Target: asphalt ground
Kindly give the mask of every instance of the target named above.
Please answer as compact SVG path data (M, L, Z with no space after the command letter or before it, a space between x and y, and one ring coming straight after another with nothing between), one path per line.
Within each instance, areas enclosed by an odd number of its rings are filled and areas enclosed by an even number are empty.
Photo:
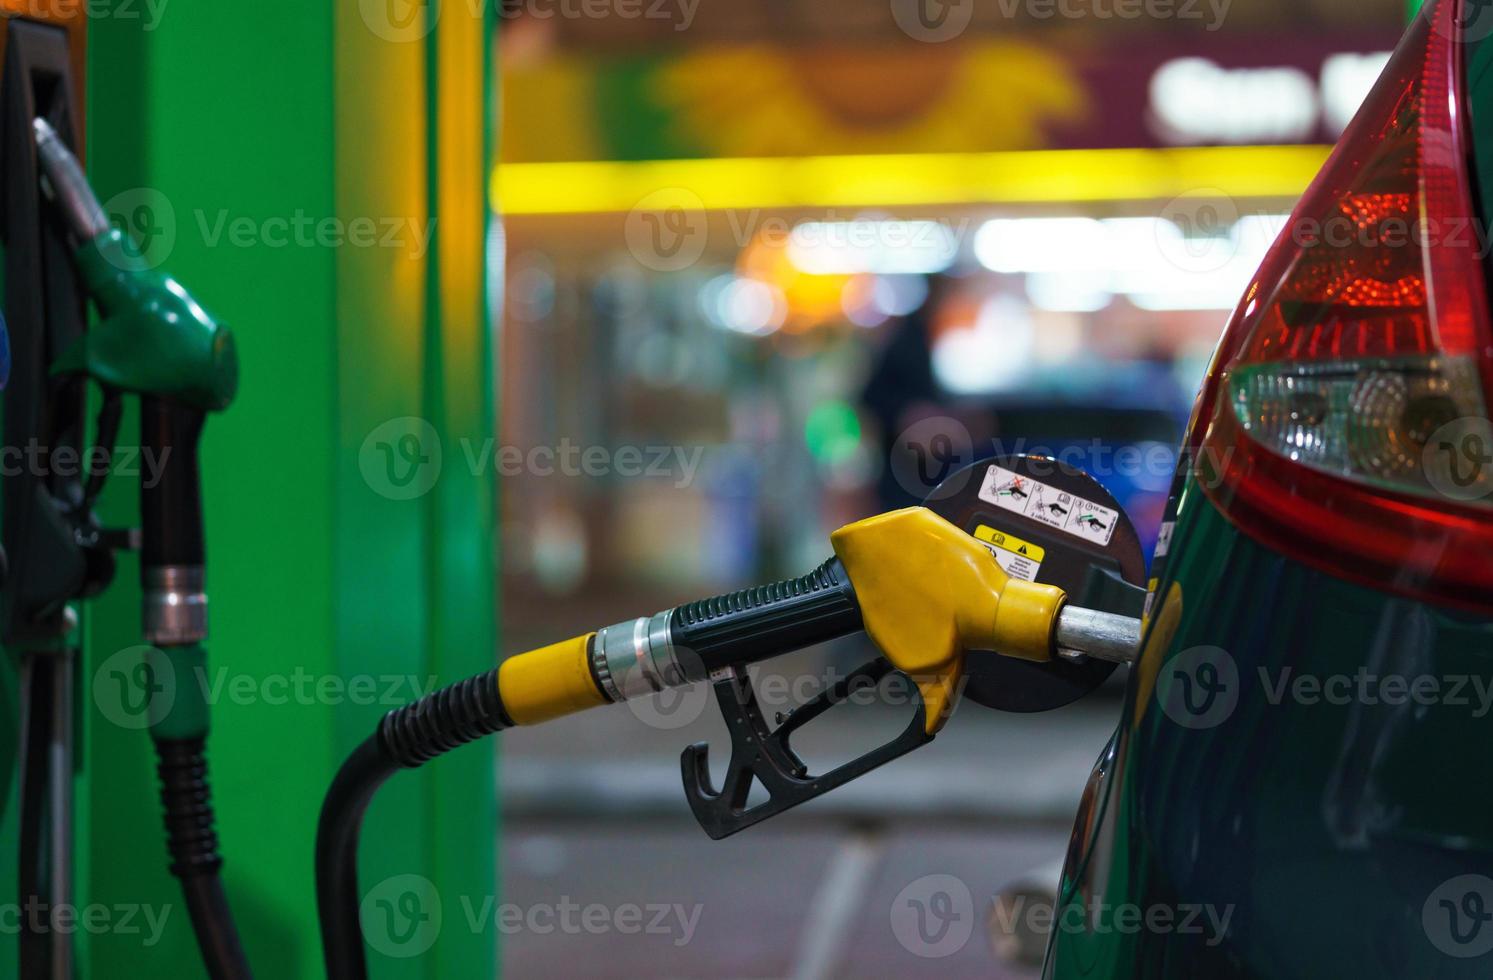
M1060 829L991 827L979 830L952 830L909 823L874 829L825 826L777 830L768 825L721 842L711 842L690 822L589 821L546 826L524 821L506 826L502 850L501 959L504 977L663 978L711 980L932 977L1030 980L1039 971L1006 962L994 954L991 904L994 894L1035 868L1061 857L1068 835Z
M1018 880L1055 876L1082 787L1118 718L1119 702L1109 690L1069 707L1041 715L1011 715L966 703L934 742L821 798L722 841L711 841L692 819L681 786L680 752L694 741L708 741L717 780L729 751L726 729L713 699L695 692L670 704L618 705L550 726L502 733L499 772L504 814L501 842L501 958L505 977L675 978L824 980L843 977L1031 978L1037 970L996 956L992 944L1011 934L1010 920L992 920L992 898ZM910 707L889 698L838 710L809 726L799 751L819 772L894 736L910 718ZM805 693L788 682L823 665L785 663L778 688L759 677L758 691L769 719Z

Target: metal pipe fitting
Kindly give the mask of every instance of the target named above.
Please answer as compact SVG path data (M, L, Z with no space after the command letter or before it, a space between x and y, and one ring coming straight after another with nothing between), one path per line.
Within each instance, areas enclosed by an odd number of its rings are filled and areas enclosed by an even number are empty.
M203 642L208 636L207 612L208 598L204 589L204 571L202 566L149 566L142 571L143 597L143 632L146 643L161 646L179 646Z
M646 696L699 679L697 671L688 671L678 648L672 643L670 623L673 611L669 610L604 628L598 631L592 646L592 670L606 695L615 702Z
M73 232L84 241L92 241L111 229L110 222L86 178L76 157L44 119L35 118L33 124L40 165L55 198L66 217Z

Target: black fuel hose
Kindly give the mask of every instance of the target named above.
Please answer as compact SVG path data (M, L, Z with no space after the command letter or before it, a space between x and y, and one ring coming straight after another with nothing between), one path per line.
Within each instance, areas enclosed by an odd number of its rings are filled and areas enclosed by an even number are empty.
M206 971L212 980L248 980L252 975L219 874L224 861L219 853L205 751L207 709L204 704L198 723L168 730L152 727L171 874L178 878ZM202 569L206 553L198 449L205 416L201 411L167 399L143 396L140 401L141 446L162 461L162 469L155 482L142 480L140 494L142 525L141 567L143 584L149 592L152 571ZM177 641L183 648L202 641L198 636ZM185 698L176 705L185 715Z
M358 843L364 814L379 788L400 769L415 768L458 747L513 726L499 695L496 669L441 689L384 715L375 732L356 748L339 770L325 798L318 823L315 862L318 909L328 980L364 980L367 975L366 952L359 918L360 904L357 870Z
M209 787L203 738L155 740L171 873L180 880L184 899L205 967L211 980L249 980L252 976L219 875L222 866Z
M344 762L325 797L318 825L316 863L318 908L328 980L363 980L367 974L357 872L359 834L365 812L380 787L400 768L415 768L462 745L521 723L536 724L624 699L631 694L606 690L622 676L606 669L606 683L599 678L601 633L591 633L508 659L501 670L509 690L501 692L496 669L435 692L383 716L376 730ZM847 573L833 558L806 576L683 605L665 614L670 623L666 654L674 657L674 647L690 649L692 661L674 672L673 684L702 679L718 667L745 665L861 629L863 620ZM606 628L633 637L644 620Z

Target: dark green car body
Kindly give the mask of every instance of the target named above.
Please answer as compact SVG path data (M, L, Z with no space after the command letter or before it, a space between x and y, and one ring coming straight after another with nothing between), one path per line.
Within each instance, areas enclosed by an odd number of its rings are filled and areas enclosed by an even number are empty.
M1493 955L1460 958L1452 919L1471 949L1493 941L1493 923L1480 928L1459 909L1443 909L1439 890L1463 874L1493 875L1493 714L1493 621L1345 583L1262 548L1229 524L1190 477L1179 497L1172 550L1159 574L1147 645L1129 683L1121 725L1094 775L1064 877L1046 976L1124 978L1489 977ZM1207 702L1207 665L1222 668L1228 658L1223 691ZM1447 914L1444 935L1434 920Z
M1066 863L1044 976L1058 979L1230 978L1493 978L1493 615L1400 596L1395 588L1354 584L1261 545L1229 520L1201 488L1207 476L1186 463L1168 511L1175 524L1166 553L1155 558L1146 639L1130 679L1119 728L1091 777ZM1464 100L1471 114L1472 157L1468 162L1482 219L1493 213L1493 40L1468 45Z

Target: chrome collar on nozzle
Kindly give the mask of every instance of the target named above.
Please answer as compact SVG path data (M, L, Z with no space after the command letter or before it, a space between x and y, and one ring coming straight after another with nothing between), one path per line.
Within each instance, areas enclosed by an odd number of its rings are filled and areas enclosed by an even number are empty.
M46 187L65 215L72 231L84 241L92 241L111 229L109 219L92 190L76 157L62 141L52 127L43 118L34 118L33 126L41 168L46 179Z

